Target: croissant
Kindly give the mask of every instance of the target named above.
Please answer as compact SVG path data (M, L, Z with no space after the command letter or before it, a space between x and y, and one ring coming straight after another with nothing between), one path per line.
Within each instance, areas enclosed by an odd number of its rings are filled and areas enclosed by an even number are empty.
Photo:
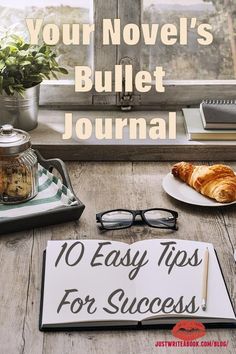
M172 167L172 174L176 177L180 179L190 186L203 195L216 200L217 202L224 203L228 203L236 201L236 176L234 171L228 166L220 164L216 164L211 166L203 165L193 165L189 163L185 162L181 162L176 164Z
M4 179L3 170L1 166L0 169L0 193L2 194L4 191L5 187L5 183Z

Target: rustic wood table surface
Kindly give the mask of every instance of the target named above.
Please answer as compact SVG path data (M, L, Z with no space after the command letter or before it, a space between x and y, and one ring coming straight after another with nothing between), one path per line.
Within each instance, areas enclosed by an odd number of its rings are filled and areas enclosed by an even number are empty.
M94 162L86 163L71 162L67 164L75 191L86 207L80 221L17 233L0 236L0 354L12 354L25 353L29 354L48 353L62 354L115 353L177 353L206 353L206 348L187 349L179 348L155 348L155 342L159 340L173 340L170 330L116 331L95 331L44 333L39 331L38 326L41 280L42 255L48 240L53 239L111 239L130 243L139 240L149 238L178 238L212 242L216 248L234 306L236 305L236 265L233 258L233 250L236 246L236 206L212 209L196 207L175 201L166 195L161 186L162 178L170 171L171 163L161 162L134 163L130 162L114 163L100 163ZM140 208L159 207L171 208L179 212L179 230L175 232L163 231L135 226L130 229L102 234L98 231L95 221L96 212L118 207L131 208L136 209ZM216 329L208 330L204 340L217 340L228 341L228 349L220 348L208 349L213 353L236 353L236 329ZM232 167L236 168L236 163L231 163Z

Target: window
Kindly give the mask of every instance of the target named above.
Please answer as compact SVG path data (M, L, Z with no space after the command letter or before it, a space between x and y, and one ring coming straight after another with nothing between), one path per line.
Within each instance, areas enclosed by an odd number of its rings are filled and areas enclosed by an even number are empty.
M61 2L56 0L6 0L1 0L0 9L0 19L1 27L17 32L29 40L28 32L25 21L25 18L42 19L44 24L51 23L56 23L60 28L63 23L73 24L74 23L91 23L93 19L93 0L62 0ZM60 65L65 67L68 70L69 74L66 78L69 79L74 79L74 69L75 65L91 65L93 52L93 46L82 46L78 47L73 45L67 46L60 41L57 47L58 58ZM64 76L60 78L65 78Z
M73 80L74 76L74 65L88 65L97 70L114 70L114 66L123 62L131 61L135 72L142 70L153 71L156 66L163 66L166 72L165 93L159 94L153 89L146 93L132 92L130 105L135 106L151 106L198 104L200 100L206 97L210 98L234 98L236 71L236 15L236 5L235 0L97 0L30 0L1 0L0 9L0 19L1 27L7 27L14 24L16 31L26 31L25 18L43 18L45 23L55 23L59 25L63 23L95 23L94 43L89 46L76 45L66 46L59 42L58 49L60 64L65 66L69 71L69 77L62 76L63 80L44 82L41 87L41 104L45 105L68 106L84 106L88 109L90 105L101 107L122 105L124 101L123 94L90 92L86 93L75 93ZM177 23L180 16L195 17L200 21L208 22L213 25L215 41L211 46L203 48L196 44L195 34L191 31L189 45L183 48L177 45L168 47L157 45L144 47L141 41L136 46L130 46L123 43L117 47L112 45L102 46L102 22L104 18L112 19L121 18L121 27L129 23L135 23L139 25L143 23Z
M172 23L176 25L179 30L180 17L193 18L197 18L199 23L208 23L213 27L214 41L210 46L201 46L197 41L197 32L192 28L189 34L187 46L176 45L172 46L166 46L159 43L155 46L144 46L142 53L142 65L145 70L153 70L157 63L166 68L166 78L171 79L190 80L195 79L199 80L208 79L231 79L236 78L236 44L235 40L236 28L236 22L235 18L236 12L236 5L235 1L229 1L226 7L227 1L215 0L143 0L143 23L157 23L161 25L165 23Z

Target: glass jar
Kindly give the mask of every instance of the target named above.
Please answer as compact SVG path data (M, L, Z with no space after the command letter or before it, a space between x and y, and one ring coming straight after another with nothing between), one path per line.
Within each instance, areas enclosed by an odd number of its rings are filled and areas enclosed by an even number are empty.
M38 166L37 157L31 147L31 143L29 134L21 130L15 129L10 125L9 124L1 126L0 130L0 203L7 204L15 204L29 200L36 196L38 192Z

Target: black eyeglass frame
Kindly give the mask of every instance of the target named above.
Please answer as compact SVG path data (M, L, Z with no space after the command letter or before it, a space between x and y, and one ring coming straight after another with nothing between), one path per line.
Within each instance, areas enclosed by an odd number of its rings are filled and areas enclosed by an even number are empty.
M106 230L115 230L126 229L132 227L135 221L136 216L140 214L142 221L150 227L160 229L178 230L177 224L176 224L178 216L178 212L169 209L159 208L150 208L152 209L139 210L119 209L110 210L96 214L96 219L97 223L100 223L103 229ZM103 223L102 219L103 215L104 215L111 212L117 212L121 211L130 212L128 213L132 214L133 218L130 222L130 224L131 225L114 228L107 228ZM166 226L158 227L160 226L155 226L149 223L145 216L145 212L152 211L155 210L169 212L174 218L175 223L174 226Z

